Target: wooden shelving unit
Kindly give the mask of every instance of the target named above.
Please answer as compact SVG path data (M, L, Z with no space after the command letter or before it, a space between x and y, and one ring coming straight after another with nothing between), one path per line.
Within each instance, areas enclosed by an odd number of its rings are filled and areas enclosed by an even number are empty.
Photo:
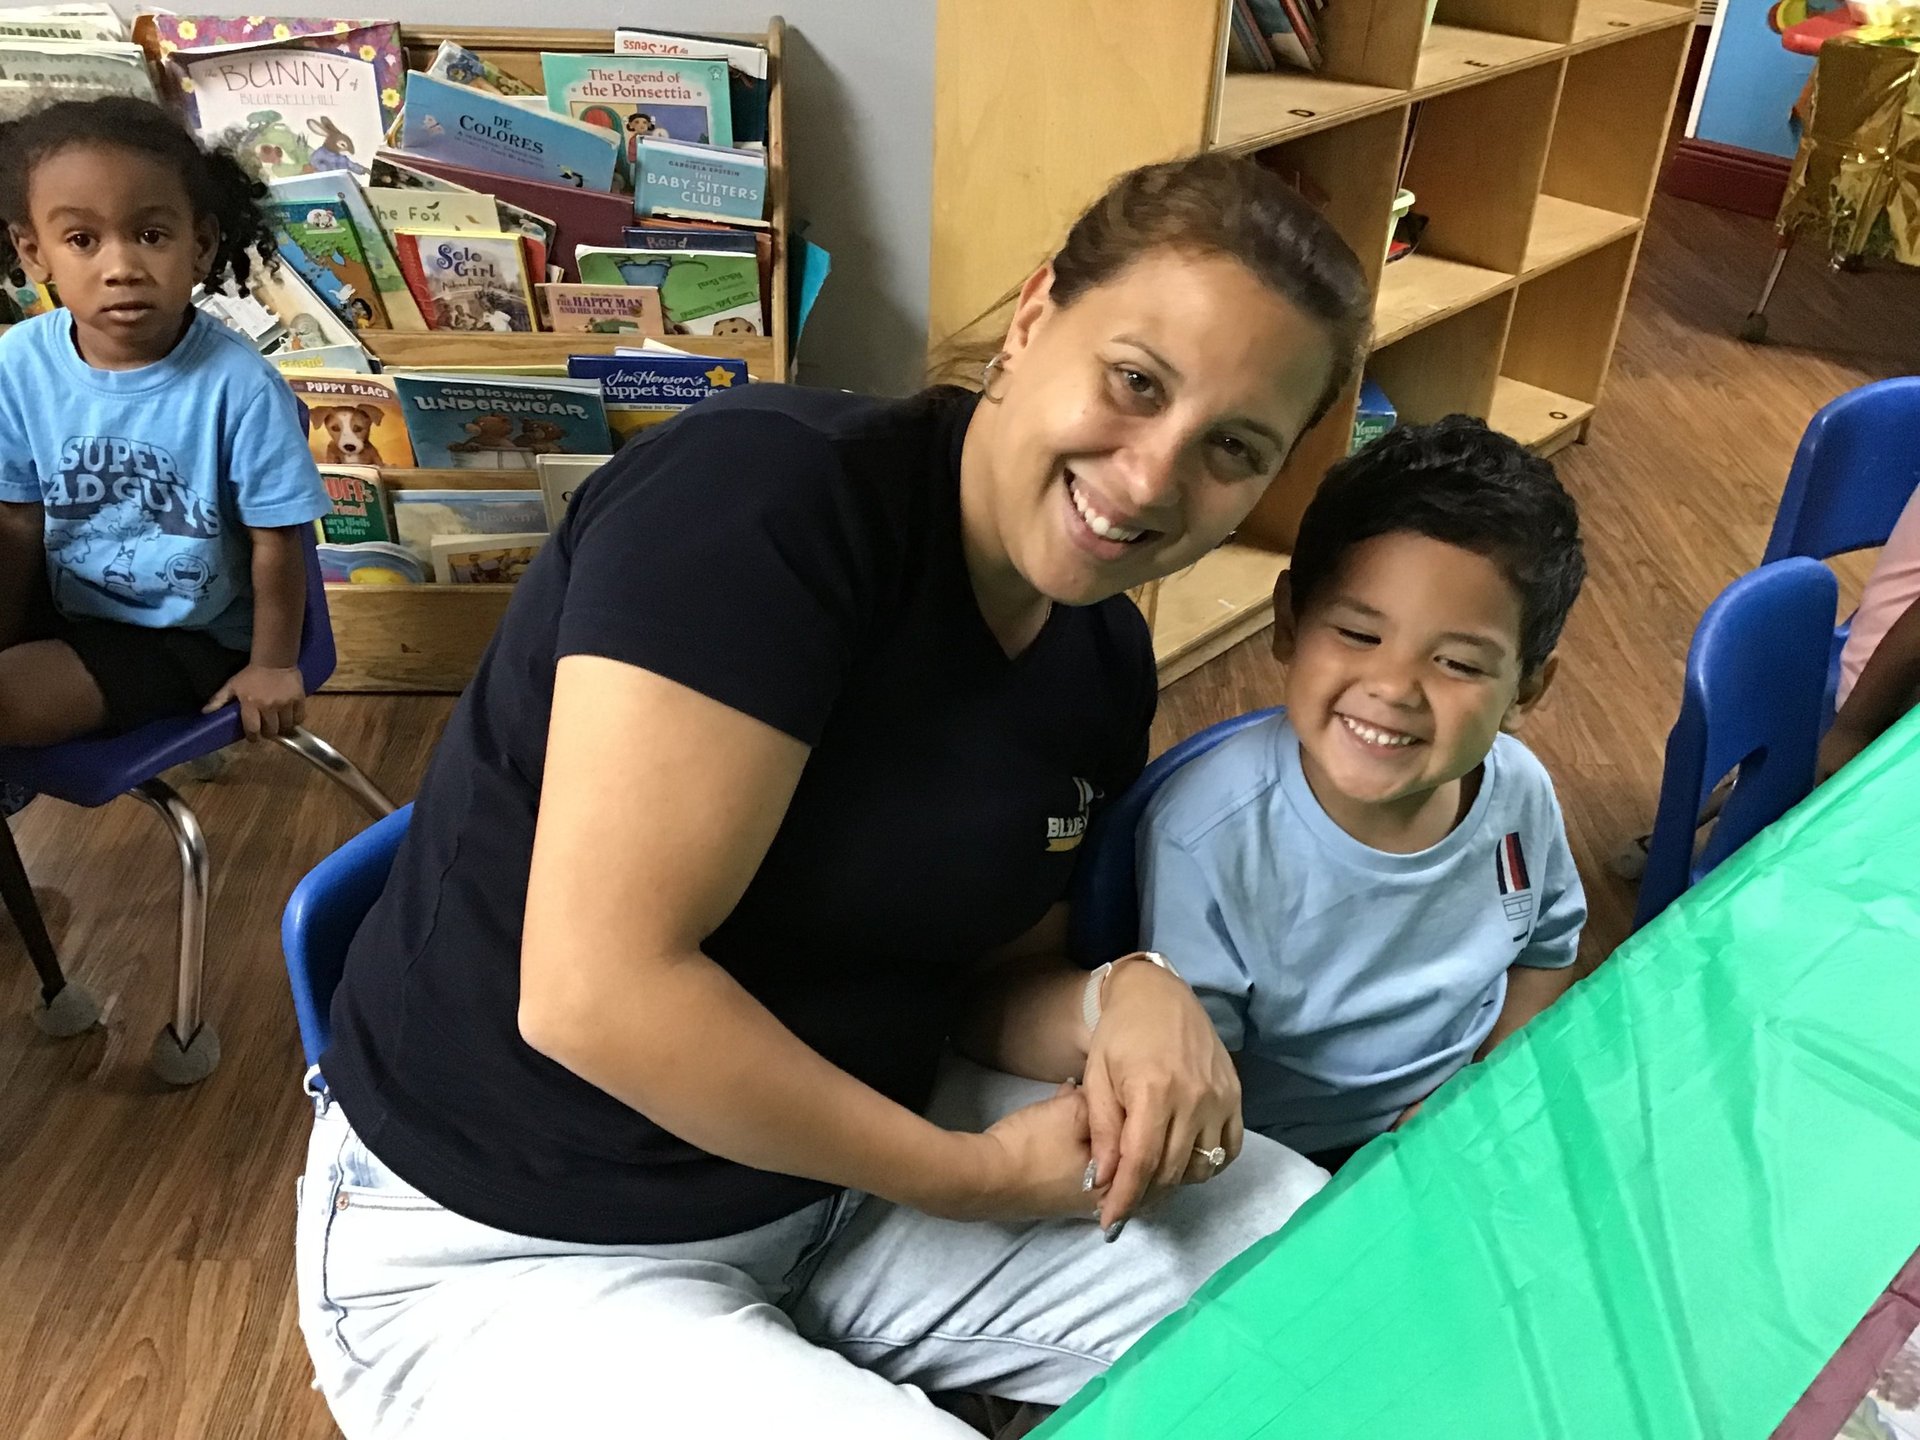
M392 586L335 584L327 591L339 662L328 690L384 692L457 691L466 686L513 593L509 586ZM787 276L782 247L789 220L780 21L775 19L766 33L734 37L768 46L770 52L769 209L776 251L766 301L769 333L764 337L734 338L674 337L673 343L685 349L742 357L756 380L785 380L789 365ZM608 353L631 337L544 333L488 334L370 330L359 337L385 366L418 368L475 365L561 365L574 353ZM535 86L541 85L540 52L610 53L613 32L597 30L403 27L410 68L424 69L442 40L454 40ZM534 472L409 470L384 471L393 488L538 488Z
M1441 0L1432 27L1425 26L1426 0L1339 0L1324 11L1322 73L1224 74L1225 8L1218 0L1162 0L1147 19L1125 0L941 0L937 36L930 327L935 342L975 321L1042 259L1067 224L1118 172L1205 148L1253 155L1330 196L1326 212L1376 281L1375 338L1369 369L1409 421L1472 412L1546 454L1583 438L1600 402L1696 9L1693 0ZM1348 447L1355 403L1350 395L1302 445L1232 546L1158 587L1154 633L1164 682L1266 623L1271 587L1317 479ZM1382 266L1389 215L1409 125L1415 129L1407 180L1429 225L1416 255ZM1061 129L1041 128L1017 96L1036 96Z

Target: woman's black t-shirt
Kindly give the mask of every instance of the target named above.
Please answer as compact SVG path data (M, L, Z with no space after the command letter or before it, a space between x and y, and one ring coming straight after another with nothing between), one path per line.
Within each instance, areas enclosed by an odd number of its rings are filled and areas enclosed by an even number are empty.
M762 1225L831 1193L821 1183L747 1168L697 1150L523 1043L516 1026L522 923L557 659L587 653L644 667L766 722L812 747L792 803L757 874L704 951L821 1055L906 1106L924 1105L968 963L1026 932L1065 894L1090 808L1134 779L1144 762L1156 682L1147 627L1123 597L1085 608L1057 607L1030 648L1009 660L980 616L964 563L957 505L961 444L976 399L948 391L889 401L760 384L711 399L632 443L588 482L517 592L432 761L389 883L355 940L334 1003L325 1078L365 1143L404 1179L457 1213L517 1233L581 1243L662 1244L717 1237Z

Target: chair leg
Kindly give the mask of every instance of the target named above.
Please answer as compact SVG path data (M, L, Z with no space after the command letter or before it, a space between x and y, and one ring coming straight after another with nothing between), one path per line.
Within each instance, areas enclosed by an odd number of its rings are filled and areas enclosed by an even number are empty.
M6 822L0 818L0 900L14 920L41 984L41 1004L32 1011L36 1026L44 1033L60 1039L76 1035L99 1023L100 1005L84 988L67 980L63 973L21 859Z
M169 785L157 778L146 781L131 792L158 814L175 842L181 866L177 984L174 1020L157 1035L150 1057L155 1072L169 1083L186 1086L205 1078L219 1062L219 1047L216 1032L202 1020L202 991L210 865L205 836L192 810Z
M1741 338L1752 343L1763 343L1767 334L1766 310L1782 273L1793 243L1793 236L1789 234L1777 240L1776 253L1754 310L1750 312L1741 330Z
M280 743L339 785L375 820L392 813L397 807L360 769L327 742L303 727L296 727L291 733L275 737Z

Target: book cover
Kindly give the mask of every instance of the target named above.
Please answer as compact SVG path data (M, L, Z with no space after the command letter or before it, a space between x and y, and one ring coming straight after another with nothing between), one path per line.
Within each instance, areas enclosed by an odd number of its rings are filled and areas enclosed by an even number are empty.
M337 241L346 212L331 213L326 205L289 205L270 198L260 205L271 223L280 258L343 321L356 330L367 324L377 324L371 275L356 247L348 264L348 253Z
M393 235L401 267L431 330L526 332L533 329L533 300L528 278L523 237L502 232L476 233L399 228Z
M550 261L562 267L564 280L578 280L573 251L578 244L616 245L623 227L633 222L632 197L509 176L494 175L427 156L393 152L393 159L412 170L468 190L477 190L494 196L501 206L502 229L519 229L508 214L509 206L518 207L521 213L545 218L554 230L548 245Z
M525 488L476 490L446 489L396 489L390 497L397 541L431 572L434 538L449 535L507 535L541 533L545 530L544 502L537 490Z
M369 206L381 226L390 233L402 229L434 229L452 232L496 232L502 230L498 206L490 196L467 191L369 186L364 192Z
M654 218L645 223L626 227L622 233L622 243L627 249L660 251L695 250L711 253L757 254L759 237L750 233L709 228L694 229L662 226Z
M623 173L631 177L636 167L637 145L645 137L678 139L725 146L733 144L729 73L725 60L667 59L642 56L560 54L543 53L541 58L549 105L557 112L605 128L620 138Z
M615 33L615 54L669 58L722 59L729 63L730 105L733 144L744 147L764 147L767 141L770 90L768 52L765 46L718 40L711 37L619 28Z
M269 181L269 188L276 198L287 200L311 199L343 205L356 237L389 327L412 332L424 331L427 326L410 293L382 223L368 199L366 191L350 177L337 173L318 173Z
M393 542L364 542L353 544L320 543L316 548L322 579L328 583L363 585L418 585L428 582L430 571L412 551Z
M386 376L282 371L287 384L307 408L310 451L321 466L410 467L416 463L403 411L393 380Z
M352 329L309 285L292 262L269 268L254 255L247 287L254 298L287 326L288 333L281 350L296 351L335 347L361 349Z
M191 303L246 339L262 355L272 353L287 338L287 326L249 293L238 293L226 286L212 291L196 286Z
M630 355L573 355L568 360L569 376L597 382L605 405L607 420L617 442L623 444L640 431L668 419L711 394L749 384L747 368L743 360L662 354Z
M721 336L765 334L758 259L742 255L686 252L651 252L582 245L575 253L583 283L644 285L659 288L666 320L672 332Z
M130 43L80 41L0 36L0 119L12 119L51 100L92 98L112 94L125 94L152 101L158 97L144 50Z
M536 468L549 528L557 529L566 514L576 490L612 456L606 455L575 456L549 455L536 458Z
M125 41L128 37L125 25L109 6L102 4L62 4L0 10L0 36L88 43Z
M452 83L494 94L512 97L537 96L540 92L491 63L475 52L450 40L441 42L425 73Z
M332 507L330 513L315 522L319 540L326 543L355 544L377 541L390 542L395 538L388 516L386 491L379 480L377 470L368 466L343 466L318 467Z
M545 113L504 102L501 98L417 72L410 78L401 134L402 148L413 155L433 157L481 171L602 192L611 191L619 145L615 132L556 113Z
M635 213L644 216L658 213L693 218L756 225L764 224L766 169L765 153L643 137L636 148Z
M587 380L521 378L484 379L433 373L401 373L392 377L398 388L418 465L435 468L531 470L537 455L558 453L599 454L610 449L607 419L598 384Z
M550 330L565 333L629 334L663 336L667 333L658 290L650 287L582 285L551 283L538 287Z
M344 203L338 200L291 200L271 195L264 206L273 218L282 258L295 267L356 329L387 324L386 313L358 237Z
M431 545L436 582L443 584L512 584L518 582L549 536L543 531L490 535L459 534L436 536Z
M228 17L158 15L142 16L135 34L150 33L193 126L203 137L229 144L266 177L330 171L362 176L399 102L404 72L397 26L391 21L345 21L292 17Z

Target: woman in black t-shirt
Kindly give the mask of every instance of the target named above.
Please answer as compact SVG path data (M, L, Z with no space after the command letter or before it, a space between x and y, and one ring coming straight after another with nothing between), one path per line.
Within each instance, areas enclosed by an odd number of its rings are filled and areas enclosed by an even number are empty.
M347 1436L949 1436L969 1433L921 1391L973 1392L1057 1405L1320 1184L1321 1171L1241 1129L1235 1070L1171 957L1123 956L1088 975L1064 958L1065 897L1088 816L1143 766L1156 686L1149 636L1123 591L1194 563L1236 527L1357 368L1370 306L1359 263L1323 220L1260 166L1214 155L1124 175L1023 287L978 394L949 388L894 402L766 385L711 399L630 445L590 481L526 578L434 758L386 891L357 936L338 994L300 1208L300 1311L322 1385Z

